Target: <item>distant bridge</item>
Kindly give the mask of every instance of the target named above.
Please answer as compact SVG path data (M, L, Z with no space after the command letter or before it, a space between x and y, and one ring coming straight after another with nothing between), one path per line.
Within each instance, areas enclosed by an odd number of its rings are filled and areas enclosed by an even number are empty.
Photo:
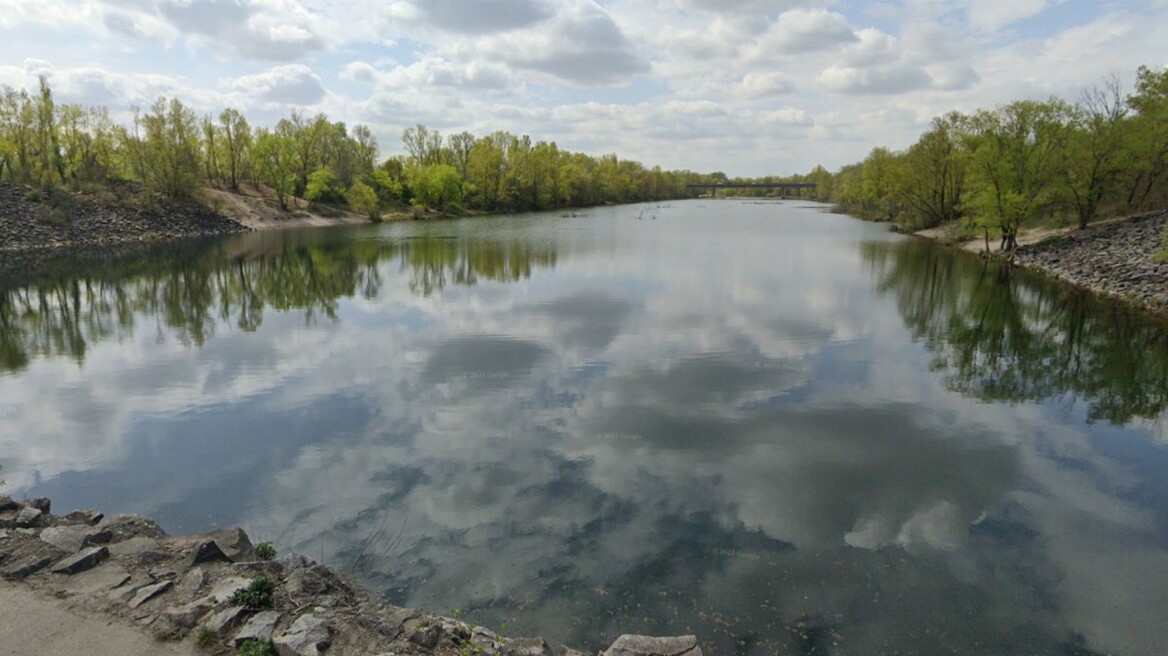
M722 189L780 189L782 197L786 197L788 190L792 190L798 193L801 190L808 189L813 190L817 187L815 183L697 183L693 184L687 184L687 188L692 189L710 189L711 197L716 197L717 190Z

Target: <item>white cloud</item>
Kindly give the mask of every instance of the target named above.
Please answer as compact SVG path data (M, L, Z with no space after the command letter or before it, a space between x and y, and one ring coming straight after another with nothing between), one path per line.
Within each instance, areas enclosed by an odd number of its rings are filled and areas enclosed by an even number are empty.
M275 67L263 73L240 77L232 83L233 90L262 102L286 105L312 105L321 101L327 93L320 77L309 67L299 64L290 64Z

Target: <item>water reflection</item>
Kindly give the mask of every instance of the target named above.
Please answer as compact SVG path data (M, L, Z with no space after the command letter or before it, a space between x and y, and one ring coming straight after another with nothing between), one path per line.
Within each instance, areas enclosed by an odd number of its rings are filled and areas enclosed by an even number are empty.
M262 327L266 311L297 311L309 325L321 319L336 321L338 302L346 298L376 299L384 281L381 263L395 259L409 279L409 289L426 296L452 285L475 285L479 280L514 281L530 277L533 268L555 266L555 245L485 239L468 242L424 235L402 243L352 238L329 231L250 235L229 240L137 249L98 261L65 257L40 265L31 276L23 270L20 284L0 286L0 371L20 371L35 357L67 357L82 363L91 344L108 340L124 340L152 319L153 329L188 345L200 346L226 326L250 333Z
M183 257L206 263L209 292L185 293L213 324L198 347L154 339L140 328L88 341L84 368L16 340L27 355L25 369L0 379L5 475L15 492L51 495L64 508L75 503L158 515L173 532L241 522L257 537L349 569L397 603L464 612L471 621L593 649L623 632L697 633L714 654L1154 654L1166 640L1168 456L1143 426L1119 426L1122 416L1153 422L1164 387L1152 366L1137 376L1153 389L1128 401L1109 368L1149 366L1165 348L1138 319L1108 332L1108 309L1087 306L1077 328L1082 373L1106 384L1062 388L1033 378L1064 376L1020 360L1062 342L1064 297L1016 277L1004 282L1015 319L998 320L1005 342L969 328L992 325L971 297L1003 293L974 258L933 257L869 224L780 205L726 204L714 217L698 202L660 209L656 222L636 221L637 208L611 208L571 222L545 218L398 226L214 243ZM245 264L250 289L264 289L256 262L318 290L275 307L281 289L258 295L261 322L239 331L239 299L221 314L221 285ZM128 322L178 336L153 304L144 304ZM148 276L87 273L71 278L146 288ZM1144 365L1109 353L1125 339L1150 352ZM1105 422L1090 423L1072 401L1081 398ZM54 287L45 277L16 291Z
M974 257L957 257L922 239L863 245L863 254L879 277L879 290L895 295L900 312L915 338L923 340L935 356L933 367L945 373L949 388L985 401L1040 401L1067 395L1088 405L1088 419L1123 424L1136 418L1153 420L1163 415L1168 399L1168 325L1117 305L1012 268Z

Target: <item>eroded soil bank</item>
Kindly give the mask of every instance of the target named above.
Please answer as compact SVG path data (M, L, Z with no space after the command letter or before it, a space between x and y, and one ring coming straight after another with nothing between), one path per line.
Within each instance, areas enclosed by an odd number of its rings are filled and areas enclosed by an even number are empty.
M82 653L148 653L151 640L160 654L232 654L251 640L266 645L282 656L341 654L399 655L414 654L528 656L585 656L567 646L552 647L542 638L507 638L485 628L452 619L383 603L328 567L297 555L268 560L241 529L226 529L207 534L170 537L153 521L133 514L107 517L95 510L78 510L63 516L52 515L50 499L15 500L0 495L0 607L22 606L30 614L25 622L0 623L0 653L36 653L48 656ZM601 656L702 656L695 636L663 638L627 635L619 637ZM41 626L44 631L30 631L29 626Z

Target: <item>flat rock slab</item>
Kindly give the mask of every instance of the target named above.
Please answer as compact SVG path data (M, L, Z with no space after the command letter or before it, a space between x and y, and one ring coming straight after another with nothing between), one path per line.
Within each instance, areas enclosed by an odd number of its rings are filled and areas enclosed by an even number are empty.
M701 656L702 653L698 645L696 636L691 635L672 637L655 637L625 634L620 637L600 656Z
M109 549L103 545L86 549L60 560L50 569L54 573L72 575L94 568L109 557Z
M22 561L12 564L0 572L3 577L9 579L23 579L43 569L52 563L55 558L48 556L43 556L36 558Z
M109 545L111 555L118 557L130 557L139 558L145 554L152 553L165 555L161 546L158 540L152 537L132 537Z
M176 626L187 629L193 628L199 620L215 607L214 601L209 596L180 606L171 607L163 612L163 616Z
M330 629L326 621L311 614L307 614L297 619L284 633L273 640L277 653L281 656L318 656L328 650L331 645Z
M222 636L240 624L246 612L242 606L233 606L214 613L202 620L202 626L216 634Z
M279 620L280 614L275 611L264 611L257 614L251 618L235 636L233 643L237 648L249 640L265 641L270 639Z
M150 600L167 591L175 584L170 580L157 583L152 585L148 585L137 590L127 603L130 608L136 608Z
M43 541L65 552L74 552L89 546L108 543L113 535L107 530L97 530L85 525L50 526L41 531L39 538Z
M231 600L235 593L240 590L247 588L250 584L250 579L239 577L228 577L217 582L212 588L210 595L217 603L225 603Z
M127 570L118 565L110 563L102 567L78 574L69 578L64 587L67 592L74 594L89 595L108 592L125 584L130 581L131 575Z
M550 647L544 639L540 637L535 638L515 638L509 639L502 645L501 654L504 656L554 656Z

